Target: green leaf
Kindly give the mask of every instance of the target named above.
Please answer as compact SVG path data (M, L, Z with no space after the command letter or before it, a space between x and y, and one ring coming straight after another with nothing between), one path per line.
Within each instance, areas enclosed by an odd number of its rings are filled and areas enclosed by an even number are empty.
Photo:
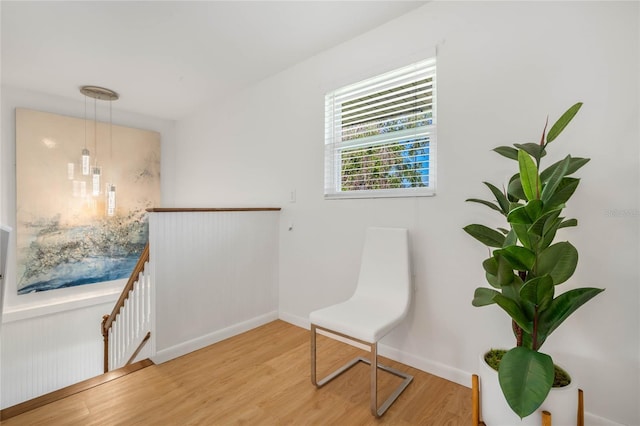
M501 288L509 285L514 282L515 276L511 264L503 257L499 253L494 253L494 256L497 260L497 270L496 281Z
M492 150L495 151L495 152L507 158L512 159L517 161L518 157L518 153L517 149L507 146L500 146Z
M484 244L490 247L494 247L498 248L502 247L505 239L505 236L501 233L483 225L477 224L472 224L466 226L463 228L466 232L479 241Z
M522 286L522 280L515 274L513 281L508 285L502 287L501 292L502 295L514 301L520 306L520 298L519 293Z
M540 182L537 168L532 158L524 150L519 150L518 153L519 173L522 187L527 200L539 199Z
M498 262L497 258L492 256L492 257L485 259L482 264L483 268L487 274L488 273L494 275L494 276L498 274Z
M486 206L501 213L503 213L500 207L497 205L491 202L479 199L472 198L464 200L467 202L473 202L485 205Z
M564 177L561 181L558 187L555 192L547 201L545 205L546 210L554 209L560 207L564 207L564 204L568 201L575 191L579 183L579 179Z
M519 175L520 174L515 174L510 180L508 185L507 190L508 197L510 202L516 202L519 200L525 200L526 198Z
M529 233L529 224L512 224L513 231L517 236L518 240L522 243L523 246L531 250L534 246L537 240L533 239L532 241L532 236L535 236L535 234Z
M555 286L568 280L573 274L576 268L578 260L578 251L570 242L559 242L548 247L539 254L535 267L535 276L549 275L553 280Z
M536 259L535 253L525 247L515 246L509 246L500 250L496 250L493 255L498 254L505 257L513 267L513 269L525 271L531 271L535 263Z
M537 160L546 155L546 150L545 152L544 147L539 144L535 143L526 143L524 144L514 144L515 147L525 151Z
M475 290L474 294L474 298L472 302L472 306L478 307L485 306L496 303L493 299L496 294L499 294L499 292L495 290L480 287Z
M522 300L522 304L529 318L532 320L536 312L541 312L549 307L554 297L554 287L552 279L547 275L541 277L537 277L525 282L520 291L520 299Z
M515 277L512 267L505 259L498 255L496 255L483 261L483 268L484 268L487 281L493 288L501 288L512 283Z
M560 208L552 211L547 212L542 215L533 223L529 229L529 232L536 234L534 235L542 236L549 232L551 228L549 228L558 217L561 212Z
M582 102L578 102L571 107L557 120L549 131L547 135L547 144L552 142L564 129L578 112L582 105Z
M526 206L519 206L508 212L507 219L509 223L514 224L531 224L532 220L527 213Z
M558 214L561 212L558 210L553 212L552 212L545 222L542 233L543 237L540 243L537 248L539 252L545 249L551 245L560 226L563 218L556 217L556 213Z
M545 400L552 386L554 377L554 367L552 358L548 355L523 347L516 347L507 352L502 359L498 373L500 385L507 402L514 412L522 418L532 414Z
M487 281L492 287L500 289L501 285L498 281L498 262L495 257L491 257L482 262L482 264L485 271L485 277Z
M513 229L508 231L505 240L503 247L505 247L510 245L514 245L518 242L517 241L518 238L516 233Z
M542 190L541 199L546 204L550 198L554 195L561 181L565 176L571 159L568 155L562 162L555 170Z
M574 227L578 225L578 223L577 219L568 219L564 221L558 226L558 229L568 227Z
M574 173L591 160L587 158L572 157L568 168L564 176L568 176ZM542 182L545 183L551 176L554 172L557 167L559 167L563 160L560 160L547 168L541 172L540 177Z
M543 343L546 338L566 319L581 306L603 291L605 289L591 288L577 288L566 292L553 299L549 307L540 314L538 325L539 347Z
M516 301L501 294L497 292L493 298L496 303L524 330L528 333L532 333L532 324L529 320Z
M525 205L525 209L530 219L530 223L535 222L540 216L543 210L543 205L542 201L538 200L531 200Z
M502 210L505 215L509 212L509 202L507 198L503 192L498 188L490 183L484 181L484 183L491 191L496 198L496 200L499 204Z

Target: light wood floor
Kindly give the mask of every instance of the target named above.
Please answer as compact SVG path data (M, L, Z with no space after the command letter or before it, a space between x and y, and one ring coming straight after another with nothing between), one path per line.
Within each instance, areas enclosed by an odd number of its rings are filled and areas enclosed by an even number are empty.
M310 383L309 360L309 331L281 321L275 321L259 328L160 365L153 365L110 382L3 421L2 426L27 425L324 425L467 425L471 423L471 389L382 358L389 365L414 374L413 382L381 419L375 420L369 411L369 381L368 366L361 364L318 390ZM318 336L318 375L323 376L358 355L367 355L364 351L322 336ZM384 400L399 379L381 372L379 376L379 399Z

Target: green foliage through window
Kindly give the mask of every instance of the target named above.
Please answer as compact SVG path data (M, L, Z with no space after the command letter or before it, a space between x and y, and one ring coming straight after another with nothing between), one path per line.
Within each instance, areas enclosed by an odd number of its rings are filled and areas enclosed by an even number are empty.
M411 188L433 189L432 175L434 162L435 124L435 58L357 84L343 88L326 96L326 179L325 194L346 193L356 191L370 191L401 190Z

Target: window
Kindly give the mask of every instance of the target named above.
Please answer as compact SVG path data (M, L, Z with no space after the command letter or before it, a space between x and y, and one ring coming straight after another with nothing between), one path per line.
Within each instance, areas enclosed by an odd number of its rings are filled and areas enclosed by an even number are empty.
M339 89L325 96L325 198L350 198L416 196L434 195L435 186L435 158L436 120L435 107L436 59L433 58L357 83Z

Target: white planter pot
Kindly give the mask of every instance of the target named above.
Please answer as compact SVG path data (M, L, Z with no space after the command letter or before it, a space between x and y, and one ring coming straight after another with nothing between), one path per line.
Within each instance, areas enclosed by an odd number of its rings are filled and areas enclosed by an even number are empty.
M487 426L541 426L542 411L547 411L551 413L553 426L573 426L577 425L578 390L573 379L569 385L561 388L552 388L548 396L538 410L521 420L510 408L500 388L497 371L493 370L484 360L484 353L481 353L479 363L479 378L481 418Z

